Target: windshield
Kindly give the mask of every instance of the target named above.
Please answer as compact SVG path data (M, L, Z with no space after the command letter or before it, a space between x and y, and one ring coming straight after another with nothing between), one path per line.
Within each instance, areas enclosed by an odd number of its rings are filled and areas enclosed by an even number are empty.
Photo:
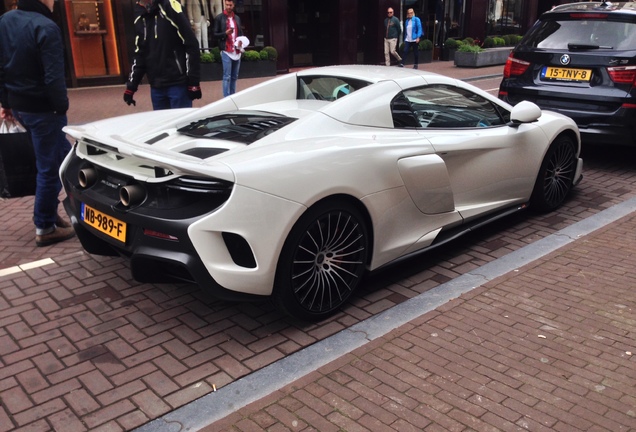
M558 20L545 20L538 23L525 37L521 44L527 46L542 49L557 49L566 50L570 48L604 49L619 50L632 50L636 48L636 23L603 20L597 19L560 19Z

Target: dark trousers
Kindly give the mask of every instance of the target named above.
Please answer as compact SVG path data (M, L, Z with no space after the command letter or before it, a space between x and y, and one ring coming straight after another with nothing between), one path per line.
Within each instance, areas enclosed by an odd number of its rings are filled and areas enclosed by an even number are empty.
M406 61L409 51L412 47L414 54L414 64L416 67L419 63L419 55L418 42L405 42L404 45L404 51L402 57L402 63L406 62Z

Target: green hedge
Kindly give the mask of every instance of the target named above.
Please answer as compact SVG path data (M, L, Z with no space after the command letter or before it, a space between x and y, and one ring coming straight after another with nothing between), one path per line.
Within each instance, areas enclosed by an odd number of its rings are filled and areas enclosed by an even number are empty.
M459 52L467 52L476 53L480 52L484 50L483 48L477 45L472 45L465 43L464 43L456 50Z
M421 51L429 51L433 49L433 45L431 41L427 39L423 39L419 42L418 49Z
M449 49L457 49L461 43L461 41L453 38L448 38L444 43L444 47L445 47Z
M250 50L243 53L242 59L246 61L269 61L267 60L275 61L278 56L277 50L271 46L266 46L260 51ZM202 52L200 56L200 61L203 63L221 63L221 53L219 47L212 47L209 53Z
M277 60L278 54L276 48L275 48L272 46L265 46L262 50L262 52L267 52L269 61L270 60L273 61Z
M260 54L258 51L248 50L250 51L245 51L242 56L242 60L247 61L258 61L261 59Z
M200 55L200 59L201 63L213 63L215 60L213 54L209 53L201 53Z
M484 39L483 46L484 48L501 47L510 46L514 46L522 39L522 35L508 34L510 35L494 36L489 36Z
M220 63L221 61L221 57L220 48L217 46L213 48L210 51L214 58L214 62Z

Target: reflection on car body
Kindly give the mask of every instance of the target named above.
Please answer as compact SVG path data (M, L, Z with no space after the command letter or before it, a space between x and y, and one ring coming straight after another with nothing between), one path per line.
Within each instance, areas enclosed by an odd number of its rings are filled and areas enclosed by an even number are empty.
M76 141L60 172L67 196L64 203L83 246L89 253L125 256L136 280L158 282L173 280L193 282L221 298L238 300L270 297L282 311L301 319L323 319L344 306L366 273L445 243L477 227L530 206L539 211L550 211L561 205L581 177L580 138L573 120L525 102L513 107L462 81L423 71L372 66L332 66L283 75L200 108L134 114L65 129ZM321 100L306 98L317 90L325 97ZM351 87L347 94L337 95L344 84Z

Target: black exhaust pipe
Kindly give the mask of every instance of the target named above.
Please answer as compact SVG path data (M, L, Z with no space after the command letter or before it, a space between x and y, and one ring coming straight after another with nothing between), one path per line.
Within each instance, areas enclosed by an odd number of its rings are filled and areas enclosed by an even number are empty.
M128 207L136 205L140 203L145 199L146 195L144 188L138 185L128 185L120 188L119 193L121 203L125 206Z

